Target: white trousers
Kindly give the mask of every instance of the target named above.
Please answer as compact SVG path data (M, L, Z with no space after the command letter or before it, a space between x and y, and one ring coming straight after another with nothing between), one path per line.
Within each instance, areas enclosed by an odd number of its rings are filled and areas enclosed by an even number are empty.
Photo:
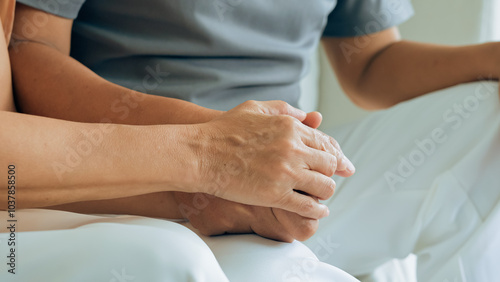
M358 171L350 178L336 178L337 190L334 196L326 202L331 212L328 218L321 220L319 231L305 243L317 254L319 259L341 268L354 275L364 275L393 258L404 258L412 252L418 257L417 270L418 281L456 282L461 281L498 281L500 274L500 107L497 83L479 82L455 87L407 102L385 111L374 113L361 121L327 132L338 140L347 156L352 160Z
M137 281L160 282L184 282L265 281L273 282L324 281L352 282L357 280L346 273L328 264L319 261L313 253L300 242L282 243L265 239L255 235L243 235L212 237L201 236L203 240L194 232L182 225L171 221L132 216L108 216L86 215L58 211L33 209L16 211L16 235L15 274L9 273L10 265L8 265L10 253L7 245L10 233L0 233L0 252L2 264L0 264L0 281L36 282L41 281L61 282L76 281L86 282L91 281L120 282ZM1 222L7 222L6 212L1 212Z

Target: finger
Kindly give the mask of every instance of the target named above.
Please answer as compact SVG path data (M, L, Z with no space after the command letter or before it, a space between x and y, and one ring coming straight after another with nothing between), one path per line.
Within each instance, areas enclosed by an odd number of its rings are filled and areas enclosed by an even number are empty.
M349 177L353 175L355 173L353 172L349 172L346 170L342 171L338 171L338 169L335 173L335 175L342 177Z
M355 171L355 167L350 161L343 153L337 141L333 138L316 129L313 129L306 126L302 126L298 128L300 128L302 135L302 140L305 145L309 147L327 152L333 155L337 158L337 171L346 171L352 175Z
M319 127L322 121L322 117L321 113L317 112L312 112L307 114L306 119L302 123L312 128L316 128L315 129Z
M309 146L305 148L307 154L304 157L305 166L311 170L316 171L326 176L330 177L334 175L337 170L337 164L338 162L336 157L332 154L322 151L310 148Z
M301 191L309 195L321 200L326 200L330 198L334 193L336 185L335 181L333 179L315 171L305 170L299 175L300 179L295 188L293 189Z
M263 113L271 115L286 115L291 116L297 119L302 122L306 119L307 115L305 112L292 106L287 103L283 101L267 101L265 102L261 102L260 108Z
M315 234L318 228L319 224L319 220L315 219L306 218L294 213L280 209L272 208L272 210L277 219L280 223L292 237L300 241L304 241L308 239Z
M304 217L315 219L320 219L328 216L329 212L328 207L322 204L315 201L312 197L301 194L295 191L292 191L284 197L283 197L280 203L275 207L296 213Z
M251 228L253 232L263 237L279 241L291 243L295 238L288 231L278 220L273 212L273 208L253 207L256 220L251 224Z

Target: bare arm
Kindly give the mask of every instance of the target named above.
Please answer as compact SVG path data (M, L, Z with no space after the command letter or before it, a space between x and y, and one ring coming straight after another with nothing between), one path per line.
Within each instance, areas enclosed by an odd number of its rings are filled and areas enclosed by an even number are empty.
M188 125L133 126L109 124L89 124L70 122L15 113L0 111L0 156L0 167L8 167L10 163L16 165L21 179L17 182L21 207L43 207L85 201L113 199L167 191L200 192L244 204L281 208L311 218L317 219L328 215L328 208L314 199L326 200L333 194L335 183L330 177L338 170L350 175L354 172L352 165L344 156L335 140L301 123L306 118L306 114L281 101L263 102L248 101L208 123ZM0 183L0 189L7 191L8 182Z
M100 77L86 67L69 56L72 21L43 12L21 4L17 4L16 15L10 54L18 103L21 111L26 113L74 121L87 122L102 122L103 120L114 123L129 124L180 124L205 122L218 115L217 111L207 109L185 101L144 94L114 84ZM29 23L37 22L35 18L38 13L43 13L47 19L47 23L36 30L33 34L24 32L30 28Z
M69 56L72 21L44 13L48 20L46 25L39 28L34 36L22 36L26 24L32 22L37 14L42 12L18 3L16 9L16 22L13 40L10 51L15 77L18 103L23 112L75 121L92 122L105 122L127 124L194 123L207 122L222 113L206 109L187 102L139 93L111 83L103 79ZM171 191L128 198L126 194L120 195L119 199L95 200L87 202L70 202L53 208L74 211L84 211L88 213L124 213L173 218L179 217L177 204ZM0 42L1 64L1 84L4 88L0 100L0 108L14 112L9 59L3 46ZM125 110L115 112L111 109L118 107Z
M182 139L191 140L195 132L183 125L169 126L134 127L119 125L101 125L67 122L15 113L12 91L11 74L3 21L10 25L10 20L4 19L4 10L0 8L2 17L0 23L0 145L0 171L6 174L9 165L15 165L18 178L16 182L17 208L30 207L40 207L91 200L114 199L171 190L185 190L194 184L182 182L195 180L185 172L196 171L197 155L189 143ZM7 197L2 196L0 200L0 209L7 209ZM7 191L8 181L1 181L0 191ZM176 205L164 205L163 210L172 209L175 213ZM143 140L145 146L137 146L133 140ZM174 146L164 146L165 142Z
M192 143L179 140L193 140L193 135L196 130L183 125L136 127L117 125L97 125L68 122L0 111L0 143L2 144L0 166L5 173L9 164L15 164L18 173L17 191L19 208L40 207L82 201L119 198L165 191L177 191L196 192L194 182L197 169L197 154ZM1 191L6 191L7 181L2 181L0 185ZM0 208L5 209L5 197L1 197ZM139 141L143 146L137 146Z
M477 45L454 47L420 43L401 40L397 28L391 28L380 32L366 36L343 38L323 38L322 42L326 52L344 90L353 102L364 108L370 109L385 108L406 100L437 90L458 84L485 79L497 79L499 74L498 63L500 56L500 43L489 43Z
M9 37L4 34L3 22L4 18L0 18L0 81L0 110L7 111L15 111L12 89L12 85L11 81L12 79L9 59L6 47L7 46L6 41ZM7 12L0 7L1 17L4 13L7 14ZM9 4L6 2L1 5ZM6 30L9 31L9 29Z

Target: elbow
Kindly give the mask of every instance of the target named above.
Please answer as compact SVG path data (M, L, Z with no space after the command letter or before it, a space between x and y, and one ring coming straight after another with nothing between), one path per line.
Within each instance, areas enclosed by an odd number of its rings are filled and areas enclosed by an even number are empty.
M372 111L381 110L389 108L397 104L402 101L397 101L393 99L387 95L380 94L373 91L363 89L360 87L342 87L347 96L354 104L360 108L365 110Z

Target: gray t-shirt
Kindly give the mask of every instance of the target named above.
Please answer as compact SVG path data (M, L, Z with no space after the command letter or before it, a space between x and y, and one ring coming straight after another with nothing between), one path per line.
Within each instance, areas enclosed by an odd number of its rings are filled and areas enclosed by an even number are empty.
M64 17L74 19L71 56L80 61L105 79L129 88L152 94L183 99L212 109L227 110L247 100L283 100L296 106L300 95L299 81L306 74L310 56L317 46L321 36L354 36L376 32L400 24L414 14L409 0L250 0L87 0L18 0L18 2Z

